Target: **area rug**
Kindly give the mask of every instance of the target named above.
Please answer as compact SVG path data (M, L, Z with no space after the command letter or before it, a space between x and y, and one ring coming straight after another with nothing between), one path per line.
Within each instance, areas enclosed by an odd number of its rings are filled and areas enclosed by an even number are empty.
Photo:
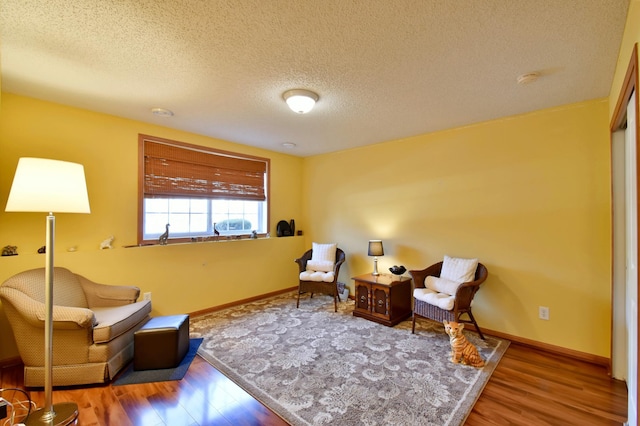
M411 334L411 321L405 321L394 327L387 327L353 315L354 301L341 302L336 314L332 298L320 295L302 299L297 310L295 292L282 295L190 319L192 337L203 337L204 341L198 352L208 362L292 425L459 425L463 423L509 344L507 341L488 336L485 342L474 333L464 333L477 347L487 364L481 369L451 363L449 338L440 324L425 320L419 321L415 335Z
M190 345L187 353L177 367L165 369L143 370L137 371L133 369L133 362L121 373L112 384L115 386L135 384L176 380L180 380L185 376L188 369L196 355L197 351L203 340L202 338L193 338L189 341Z

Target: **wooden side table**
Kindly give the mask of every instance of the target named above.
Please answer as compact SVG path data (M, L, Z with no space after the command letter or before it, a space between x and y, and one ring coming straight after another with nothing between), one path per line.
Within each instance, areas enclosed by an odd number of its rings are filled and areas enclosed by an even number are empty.
M388 326L393 326L410 317L412 313L411 306L411 278L386 274L382 274L375 276L370 273L351 278L355 281L355 308L353 314L355 316L365 318L378 323Z

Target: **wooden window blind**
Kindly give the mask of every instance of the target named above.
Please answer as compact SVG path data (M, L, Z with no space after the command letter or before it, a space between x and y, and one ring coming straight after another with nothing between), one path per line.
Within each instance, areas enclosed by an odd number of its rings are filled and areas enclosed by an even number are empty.
M262 201L266 200L265 181L268 160L238 156L189 145L167 143L143 138L144 175L143 186L144 197L169 197L182 196L192 198L217 198Z

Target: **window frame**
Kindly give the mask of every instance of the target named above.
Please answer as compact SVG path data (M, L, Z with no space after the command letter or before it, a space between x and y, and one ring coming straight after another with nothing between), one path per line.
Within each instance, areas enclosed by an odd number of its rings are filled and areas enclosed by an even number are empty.
M145 154L144 149L145 141L161 144L169 145L174 147L202 152L208 154L254 161L260 161L265 163L265 186L264 190L265 194L266 216L266 232L258 233L258 237L265 237L270 228L270 183L271 179L270 164L270 159L241 153L217 149L209 147L187 143L144 134L138 134L138 191L137 198L138 203L137 238L138 245L158 244L158 239L144 239L144 223L145 177ZM188 237L170 238L168 243L173 243L201 241L201 238L193 236ZM239 239L250 238L250 235L239 235L232 238ZM222 238L229 239L231 236L223 236ZM211 200L211 198L202 198L204 199Z

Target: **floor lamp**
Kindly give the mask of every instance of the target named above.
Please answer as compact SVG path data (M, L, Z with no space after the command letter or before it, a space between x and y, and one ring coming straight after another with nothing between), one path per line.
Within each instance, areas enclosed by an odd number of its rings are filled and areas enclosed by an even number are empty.
M77 404L70 402L52 404L53 352L53 279L54 254L55 218L54 213L90 213L84 170L82 165L63 161L35 158L20 158L9 195L5 212L50 212L46 218L45 309L45 343L44 380L45 406L31 413L25 421L25 425L66 425L75 424L79 413Z

